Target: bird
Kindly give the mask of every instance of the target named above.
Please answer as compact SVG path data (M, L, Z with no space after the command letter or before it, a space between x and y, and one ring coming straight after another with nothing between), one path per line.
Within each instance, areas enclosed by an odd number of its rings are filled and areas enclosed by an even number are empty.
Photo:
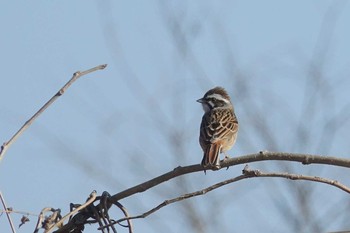
M204 154L201 164L206 174L206 167L215 170L220 169L220 160L219 153L224 153L227 158L226 152L232 148L236 141L239 126L230 97L224 88L220 87L214 87L205 93L204 97L197 100L200 104L201 102L204 112L200 126L199 142Z

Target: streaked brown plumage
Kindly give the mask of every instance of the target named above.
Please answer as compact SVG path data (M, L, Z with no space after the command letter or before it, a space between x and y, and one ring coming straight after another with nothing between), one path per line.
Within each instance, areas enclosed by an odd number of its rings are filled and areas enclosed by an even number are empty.
M220 169L220 161L219 154L227 151L232 148L236 140L238 131L238 122L234 112L234 109L229 96L223 88L219 87L215 87L207 92L204 97L196 101L201 103L205 112L203 116L200 128L200 134L199 141L204 153L201 165L205 168L210 167L215 170Z

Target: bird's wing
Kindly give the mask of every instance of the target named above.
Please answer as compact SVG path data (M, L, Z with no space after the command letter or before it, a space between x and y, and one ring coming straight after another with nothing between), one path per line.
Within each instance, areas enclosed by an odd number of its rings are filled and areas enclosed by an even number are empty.
M238 131L238 122L236 117L234 113L231 109L216 109L204 115L201 125L201 130L203 134L203 137L207 143L214 143L219 140L223 139L230 136Z

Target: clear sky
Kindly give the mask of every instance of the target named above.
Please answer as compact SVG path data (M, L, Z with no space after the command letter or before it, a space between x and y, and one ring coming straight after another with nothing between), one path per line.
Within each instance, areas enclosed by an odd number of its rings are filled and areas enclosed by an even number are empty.
M0 142L6 141L50 98L69 80L74 72L107 63L108 67L80 79L41 116L9 149L0 164L0 189L8 205L17 210L38 213L45 207L61 208L64 213L68 212L69 203L83 203L93 189L100 194L105 191L113 194L169 171L176 167L199 163L202 155L198 142L198 131L203 109L194 101L215 85L224 86L231 95L240 124L239 138L230 155L237 156L264 150L326 154L341 157L349 157L350 73L350 4L346 1L272 1L91 1L3 1L0 11L0 55L1 79ZM321 232L350 229L348 196L335 188L303 183L299 186L291 181L265 180L242 181L206 195L169 206L144 219L134 221L135 232L232 232L233 228L240 232L311 232L318 227L310 227L321 221ZM239 175L243 167L235 167L225 171L192 174L163 184L148 192L134 196L122 201L132 215L140 214L167 199L203 188L220 181ZM278 163L265 163L254 164L256 168L279 172L293 172L323 176L350 184L344 177L350 173L345 169L326 169L320 166L303 166L294 164L287 169ZM292 228L302 210L296 191L301 187L314 191L309 196L310 220L304 210L305 229ZM31 232L37 220L32 215L31 221L17 232ZM0 218L0 232L11 232L3 214ZM12 215L17 226L21 215ZM202 223L196 222L192 215L198 216ZM330 222L325 221L332 216L338 220ZM92 226L85 232L95 232Z

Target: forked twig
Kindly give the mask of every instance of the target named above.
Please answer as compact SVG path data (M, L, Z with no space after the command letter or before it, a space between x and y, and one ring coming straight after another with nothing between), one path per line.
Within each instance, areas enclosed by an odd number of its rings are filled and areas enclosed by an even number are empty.
M10 147L12 143L16 141L16 140L33 122L38 116L42 113L59 97L64 94L64 93L71 85L74 82L80 77L93 72L104 69L107 65L108 64L103 64L87 70L85 71L78 71L74 73L72 78L47 102L27 121L24 124L12 137L9 141L3 143L3 144L0 149L0 161L1 161L8 148Z
M284 173L270 173L262 172L259 170L250 170L247 165L246 165L242 172L243 172L243 176L244 175L250 176L247 178L258 177L276 177L288 179L293 180L301 180L310 181L327 184L333 186L346 192L350 194L350 188L336 180L333 180L317 176L312 176L296 174Z

